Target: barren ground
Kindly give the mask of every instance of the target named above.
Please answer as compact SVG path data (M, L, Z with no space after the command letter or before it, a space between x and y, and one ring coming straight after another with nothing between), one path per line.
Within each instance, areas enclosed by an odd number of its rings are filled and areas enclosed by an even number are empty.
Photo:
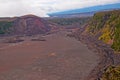
M4 43L0 42L0 80L84 80L97 65L99 61L99 56L95 53L89 50L86 45L82 44L81 42L76 40L77 39L71 38L66 36L67 32L62 31L60 32L44 36L46 40L47 41L30 41L30 38L25 38L25 40L24 42L16 43Z

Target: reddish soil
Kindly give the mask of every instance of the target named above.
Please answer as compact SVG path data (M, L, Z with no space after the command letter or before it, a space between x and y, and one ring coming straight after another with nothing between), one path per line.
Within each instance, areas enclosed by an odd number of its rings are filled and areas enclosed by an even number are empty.
M71 38L66 36L67 32L62 32L64 31L48 35L45 36L46 41L32 41L29 39L25 38L25 41L20 43L10 43L12 44L4 43L0 43L0 80L84 80L97 65L99 61L99 56L95 53L89 50L86 45L82 44L81 42L76 40L77 39Z

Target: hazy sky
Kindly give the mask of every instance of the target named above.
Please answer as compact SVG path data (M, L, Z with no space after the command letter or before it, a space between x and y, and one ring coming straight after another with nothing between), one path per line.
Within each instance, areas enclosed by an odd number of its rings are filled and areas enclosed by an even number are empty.
M47 16L47 13L61 11L73 9L88 7L90 6L103 5L107 4L120 3L120 0L0 0L0 17L5 17L12 16L10 17L15 16L19 16L29 14L33 14L39 16Z

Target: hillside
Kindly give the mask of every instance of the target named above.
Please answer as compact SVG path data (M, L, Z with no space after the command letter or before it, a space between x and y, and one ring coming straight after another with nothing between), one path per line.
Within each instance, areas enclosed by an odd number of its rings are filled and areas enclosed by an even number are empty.
M92 19L87 26L87 28L85 28L85 32L89 33L88 34L93 36L93 37L103 41L105 43L111 46L112 49L114 49L115 53L117 52L118 53L120 52L120 10L113 10L115 11L110 11L100 12L95 14ZM109 63L107 63L106 68L104 67L105 69L101 72L103 73L100 80L119 80L120 78L120 65L119 67L120 63L119 65L120 59L119 61L120 56L117 54L114 54L112 52L113 51L107 50L106 51L107 56L106 59L111 57L113 63L109 65ZM104 50L105 50L105 48L101 46ZM112 53L111 55L110 53L111 53ZM110 55L108 55L109 53ZM105 60L104 58L103 60ZM104 65L103 63L102 65ZM115 57L116 56L118 57Z
M32 15L25 15L25 16L10 18L0 18L0 35L5 35L14 34L12 35L17 34L25 34L30 35L35 34L48 32L50 29L50 27L48 26L46 21L39 17Z
M120 10L113 10L115 11L110 11L100 12L95 14L92 19L89 23L87 28L87 32L88 32L99 39L100 40L101 40L106 43L111 45L111 46L114 50L118 52L119 50L120 52Z
M100 61L94 70L92 71L87 80L120 80L120 55L118 54L113 54L115 53L119 53L120 51L120 14L120 10L112 10L114 11L109 11L99 12L94 15L84 27L80 27L80 29L72 34L68 35L71 37L74 37L88 46L88 48L94 52L97 52L100 56L101 60L98 61Z
M57 24L62 26L71 25L75 23L79 23L79 25L82 25L87 22L90 18L91 17L84 17L78 18L74 17L76 18L55 18L49 19L49 21Z
M49 22L50 25L51 23L52 27L55 26L58 28L67 29L71 29L80 28L82 26L92 18L90 17L83 17L79 18L78 16L78 18L74 17L75 18L51 18L50 20L50 18L46 20Z
M93 16L95 12L87 12L83 13L74 13L68 14L70 13L66 14L49 14L50 17L57 18L76 18L89 17Z

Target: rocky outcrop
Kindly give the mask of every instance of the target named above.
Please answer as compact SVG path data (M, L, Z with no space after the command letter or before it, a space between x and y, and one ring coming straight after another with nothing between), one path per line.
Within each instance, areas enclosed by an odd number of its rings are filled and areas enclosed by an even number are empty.
M87 80L100 80L100 78L101 78L103 73L107 67L114 64L114 53L113 55L114 52L109 45L106 44L94 37L86 33L83 32L85 31L87 24L85 27L81 28L77 31L75 32L71 35L68 36L74 37L83 43L87 45L89 49L96 53L98 53L99 57L100 57L98 65L92 70L90 74L86 79Z

